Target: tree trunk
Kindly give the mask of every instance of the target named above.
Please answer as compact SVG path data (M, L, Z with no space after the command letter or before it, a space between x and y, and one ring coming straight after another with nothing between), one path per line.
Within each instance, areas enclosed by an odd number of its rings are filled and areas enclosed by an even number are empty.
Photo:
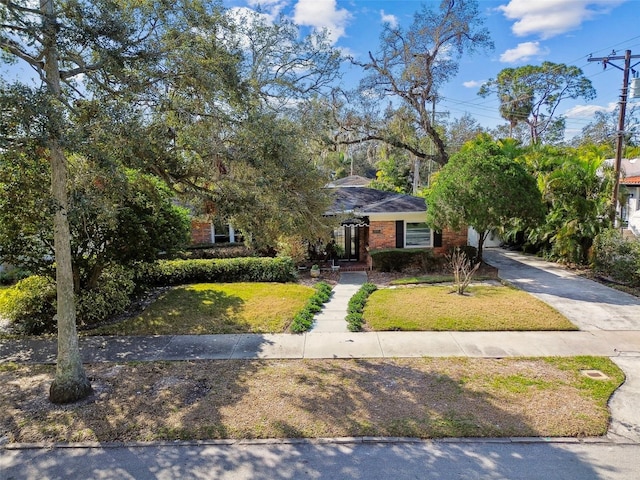
M483 260L483 248L484 242L489 232L485 231L481 231L483 232L478 232L478 242L477 253L475 261L477 263L481 263Z
M69 403L86 397L93 391L84 371L78 345L74 288L70 241L70 232L67 214L68 205L67 194L67 165L63 150L57 141L50 141L50 148L52 179L51 187L53 197L56 203L56 210L54 220L54 240L56 273L58 345L56 372L54 380L50 387L49 398L54 403Z
M60 118L49 118L49 138L48 143L51 166L51 191L55 204L54 227L54 242L56 273L58 344L56 374L50 388L49 397L53 403L69 403L86 397L93 391L85 374L80 355L77 335L75 301L69 224L68 219L68 196L67 192L68 174L68 166L60 140L61 134ZM57 101L62 101L62 96L58 53L56 41L57 31L57 23L52 0L40 0L40 7L43 17L45 56L45 75L49 92Z

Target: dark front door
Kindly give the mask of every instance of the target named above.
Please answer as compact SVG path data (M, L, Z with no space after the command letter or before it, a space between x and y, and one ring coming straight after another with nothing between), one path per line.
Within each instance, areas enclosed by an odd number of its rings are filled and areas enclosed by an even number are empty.
M344 251L340 257L340 260L345 261L351 261L355 262L359 261L360 228L354 225L346 225L341 228L334 231L334 237L337 245L343 247Z

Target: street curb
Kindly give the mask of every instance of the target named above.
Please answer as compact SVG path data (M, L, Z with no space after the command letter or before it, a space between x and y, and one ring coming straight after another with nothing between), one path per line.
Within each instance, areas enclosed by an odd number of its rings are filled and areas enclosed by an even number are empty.
M415 437L366 437L359 437L295 438L271 439L234 439L183 441L122 442L112 442L42 443L13 443L0 445L0 450L60 449L77 449L100 448L104 449L123 448L191 447L224 446L288 445L322 445L333 444L337 445L378 444L486 444L490 443L501 444L591 444L637 445L638 443L627 439L621 440L605 437L588 437L582 438L560 437L504 437L486 438L466 437L423 439Z

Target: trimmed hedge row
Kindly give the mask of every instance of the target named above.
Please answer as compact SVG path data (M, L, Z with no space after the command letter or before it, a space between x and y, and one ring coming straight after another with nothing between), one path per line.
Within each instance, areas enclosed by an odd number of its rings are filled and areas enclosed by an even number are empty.
M384 249L370 252L373 263L373 268L383 272L402 271L411 266L416 266L420 268L424 271L428 271L436 269L440 266L441 260L435 256L432 249Z
M312 297L308 301L305 307L300 312L295 315L290 328L293 333L301 333L309 330L313 325L314 318L315 314L321 311L322 305L328 301L332 294L332 287L324 281L316 284L314 287L316 291Z
M137 272L138 283L150 286L163 286L207 282L285 282L294 281L296 277L296 269L292 259L285 257L272 258L268 257L245 257L241 258L224 259L162 260L140 267Z
M363 312L367 301L369 297L377 288L375 284L369 283L365 283L351 298L348 305L348 314L346 318L348 325L348 330L354 332L361 331L364 323Z

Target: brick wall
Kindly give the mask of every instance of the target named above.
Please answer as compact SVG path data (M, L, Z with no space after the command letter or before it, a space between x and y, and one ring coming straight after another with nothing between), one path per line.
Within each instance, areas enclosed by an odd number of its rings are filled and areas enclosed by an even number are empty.
M396 221L384 221L382 222L371 222L369 230L369 249L374 250L392 248L396 247ZM444 230L442 234L442 247L438 247L434 248L434 253L439 254L445 254L451 247L467 245L467 229L465 228L458 231L448 230Z
M379 222L371 222L369 229L369 250L375 250L389 248L396 248L396 225L395 221L381 221Z
M211 243L211 223L207 222L201 222L192 220L191 225L191 243L195 245L200 244L207 244Z
M438 247L434 248L434 253L437 255L443 255L448 252L451 247L462 246L467 245L468 238L467 237L467 227L459 231L447 230L442 231L442 247Z

